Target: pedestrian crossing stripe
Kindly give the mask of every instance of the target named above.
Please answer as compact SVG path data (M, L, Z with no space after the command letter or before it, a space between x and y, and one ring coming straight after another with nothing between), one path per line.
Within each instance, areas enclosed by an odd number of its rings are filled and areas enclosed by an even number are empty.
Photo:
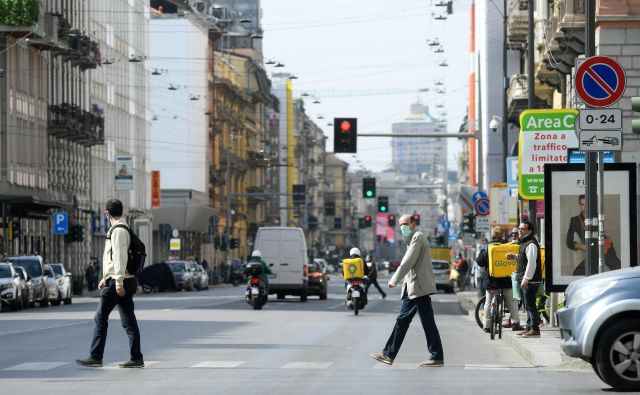
M104 369L121 369L118 365L122 362L112 362L114 363L107 364L102 367ZM148 361L144 360L145 368L146 368L150 367L158 363L160 361Z
M378 363L371 368L373 369L388 369L409 370L414 370L418 368L418 363L394 363L393 365L389 366L388 364L382 363Z
M245 363L247 361L204 361L191 366L189 367L194 368L234 368L239 366Z
M8 368L2 370L10 371L44 371L53 369L66 364L69 362L26 362L28 363L24 363Z
M510 370L510 367L502 365L480 364L465 364L465 370Z

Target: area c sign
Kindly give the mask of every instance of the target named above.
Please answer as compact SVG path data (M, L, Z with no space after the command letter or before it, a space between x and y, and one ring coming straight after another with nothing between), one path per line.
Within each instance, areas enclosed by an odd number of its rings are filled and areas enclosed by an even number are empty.
M529 110L523 111L520 117L521 129L519 139L519 182L518 187L520 196L527 200L539 200L544 199L544 163L567 163L568 148L577 148L578 140L575 131L575 121L579 111L568 109L560 110Z

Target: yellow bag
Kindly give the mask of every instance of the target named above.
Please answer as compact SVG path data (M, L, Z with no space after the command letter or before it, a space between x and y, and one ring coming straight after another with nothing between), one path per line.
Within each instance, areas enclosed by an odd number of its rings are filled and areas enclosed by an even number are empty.
M458 281L460 276L458 270L454 268L453 267L450 271L450 278L448 278L452 281Z
M515 243L507 243L503 244L489 244L488 250L489 262L489 275L495 278L510 277L512 273L516 271L516 260L510 260L506 258L506 255L511 253L517 255L519 252L519 244ZM542 277L545 278L545 251L544 247L540 247L542 273Z
M352 259L348 258L343 260L343 275L345 280L352 278L364 278L364 261L360 258L354 258Z

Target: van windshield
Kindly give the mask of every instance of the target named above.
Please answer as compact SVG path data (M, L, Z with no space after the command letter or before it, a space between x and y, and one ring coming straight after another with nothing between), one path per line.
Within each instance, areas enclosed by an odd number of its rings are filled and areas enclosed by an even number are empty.
M0 265L0 278L11 278L11 271L9 266L7 265Z

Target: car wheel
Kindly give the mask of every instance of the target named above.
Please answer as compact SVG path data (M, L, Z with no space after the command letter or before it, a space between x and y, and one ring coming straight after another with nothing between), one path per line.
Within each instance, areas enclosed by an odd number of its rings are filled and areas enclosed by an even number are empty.
M57 306L61 304L62 300L61 294L59 292L58 294L58 298L56 300L52 300L51 303L52 306Z
M300 296L300 302L307 302L307 291L305 290Z
M39 304L39 305L41 308L48 307L49 305L48 295L47 297L42 299Z
M64 299L64 304L67 305L72 304L72 297L70 288L69 287L67 298Z
M321 300L326 300L327 298L328 291L326 285L321 292L320 291L319 298Z
M284 299L285 299L285 294L283 293L277 293L277 299L281 300Z
M624 319L613 324L603 332L598 344L595 354L595 361L597 369L603 381L617 390L640 390L640 319Z

